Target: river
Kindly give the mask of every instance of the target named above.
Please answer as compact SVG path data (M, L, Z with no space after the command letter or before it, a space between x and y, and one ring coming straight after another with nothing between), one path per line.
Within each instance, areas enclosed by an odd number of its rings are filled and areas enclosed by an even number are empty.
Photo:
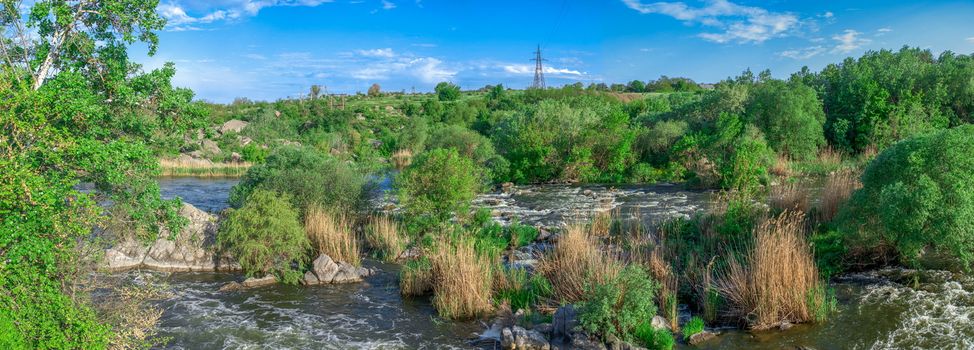
M439 319L427 299L401 298L398 291L397 266L366 260L365 264L381 271L362 284L309 287L280 285L232 293L219 293L216 289L239 276L220 273L150 273L168 283L174 295L160 303L164 313L159 326L162 335L170 338L168 349L386 349L470 348L467 341L483 329L479 322L456 322ZM887 269L840 277L833 281L839 303L837 312L826 324L798 325L787 331L746 332L737 330L724 330L721 336L703 345L703 349L790 349L800 347L819 349L974 349L974 278L942 271L923 271L914 279L914 271ZM492 210L498 221L517 221L552 227L563 221L587 217L598 211L612 210L648 223L669 217L690 215L705 208L710 194L683 190L673 185L632 186L581 186L546 185L521 187L509 194L491 194L480 196L474 203ZM217 212L225 208L229 190L237 180L217 179L172 178L159 180L165 197L179 196L185 201L210 212ZM141 279L146 272L126 272L126 278ZM389 201L379 198L378 205Z

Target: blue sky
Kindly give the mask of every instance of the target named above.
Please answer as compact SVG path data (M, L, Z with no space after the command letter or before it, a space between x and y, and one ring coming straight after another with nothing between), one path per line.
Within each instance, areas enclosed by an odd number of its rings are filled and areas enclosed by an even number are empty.
M689 77L701 82L715 82L749 68L755 71L770 69L775 76L784 77L806 65L815 69L870 50L916 46L938 53L947 50L965 54L974 53L974 2L836 1L733 1L719 0L672 2L629 0L468 1L464 0L161 0L158 10L170 22L160 35L161 45L156 56L146 57L144 47L136 47L131 55L150 69L169 61L177 63L176 85L193 88L201 99L226 103L236 97L266 100L304 95L311 84L325 85L330 93L364 92L373 83L379 83L385 91L429 91L438 81L451 81L470 89L498 83L517 88L528 86L533 78L532 53L539 42L544 52L548 85L657 79L661 75Z

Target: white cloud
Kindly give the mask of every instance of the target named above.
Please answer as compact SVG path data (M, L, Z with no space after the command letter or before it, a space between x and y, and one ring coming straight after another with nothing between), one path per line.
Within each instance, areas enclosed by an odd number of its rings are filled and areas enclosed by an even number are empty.
M206 1L172 0L159 4L156 11L167 20L167 30L174 31L197 30L204 29L199 25L225 21L229 21L257 15L262 8L281 6L301 6L314 7L326 3L332 2L334 0L228 0Z
M828 11L821 15L821 17L826 18L832 18L834 17L834 13L830 11Z
M969 37L965 39L966 41L970 43L974 43L974 37Z
M411 69L414 75L422 81L426 83L432 83L450 80L459 72L447 69L441 66L442 62L435 58L420 58L411 62Z
M827 51L826 47L819 45L809 47L778 52L780 56L794 59L798 60L802 60L811 58L823 53Z
M836 34L831 38L839 43L832 50L833 53L848 53L857 49L871 42L871 40L861 37L862 33L851 29L847 29L841 34Z
M381 2L384 10L390 10L396 8L396 4L386 0L382 0Z
M704 26L718 28L720 32L710 32L698 34L703 39L720 43L734 42L745 43L760 43L772 38L787 35L788 31L796 28L799 24L798 18L794 14L771 12L762 8L735 4L725 0L715 0L708 2L706 6L697 8L691 7L682 2L664 2L644 3L640 0L622 0L626 6L643 14L663 14L685 22L689 24L700 24Z
M533 65L521 64L509 64L503 66L504 71L508 73L521 75L534 74L535 67ZM546 66L542 68L545 74L564 75L583 76L585 73L575 70L564 68L558 68Z
M391 58L396 56L392 48L379 48L377 49L361 50L357 50L356 53L361 56L370 57L374 57Z
M259 54L255 54L251 53L252 54L247 54L243 56L245 57L254 60L266 60L267 58L268 57Z
M877 32L884 33L891 32L892 30L892 29L888 27L884 27L877 30Z

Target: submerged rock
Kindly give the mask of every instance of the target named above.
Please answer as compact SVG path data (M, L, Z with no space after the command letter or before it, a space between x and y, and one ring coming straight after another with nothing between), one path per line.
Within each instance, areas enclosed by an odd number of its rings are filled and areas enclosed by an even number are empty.
M256 278L252 277L247 279L240 283L241 286L245 288L253 288L265 286L270 285L277 283L277 278L272 275L268 275L260 278Z
M688 343L691 345L697 345L710 340L716 338L717 334L710 331L705 330L693 335L689 338Z
M150 246L146 247L133 239L126 239L105 251L105 264L109 270L114 271L142 268L166 272L203 271L222 271L239 270L240 268L229 256L216 254L215 239L218 227L217 217L186 203L179 209L179 215L187 219L189 223L177 234L172 236L167 228L160 229L159 237Z

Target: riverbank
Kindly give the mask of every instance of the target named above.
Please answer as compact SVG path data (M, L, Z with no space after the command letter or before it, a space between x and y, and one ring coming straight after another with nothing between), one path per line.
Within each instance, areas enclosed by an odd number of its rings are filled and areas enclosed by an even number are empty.
M225 177L242 177L253 164L249 162L214 162L204 159L198 159L186 157L181 157L173 159L160 159L161 176L172 177L210 177L214 178Z

